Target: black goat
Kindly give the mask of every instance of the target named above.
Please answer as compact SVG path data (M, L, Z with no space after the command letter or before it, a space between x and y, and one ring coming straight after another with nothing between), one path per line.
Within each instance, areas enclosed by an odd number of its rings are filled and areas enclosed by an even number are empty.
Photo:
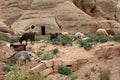
M23 51L24 50L25 52L26 48L26 45L28 44L20 44L14 45L16 44L10 44L10 47L14 48L15 51Z
M27 32L26 34L25 32L19 40L19 41L22 45L22 41L26 41L26 43L27 45L27 41L30 40L31 40L31 44L33 40L34 42L35 40L35 32Z
M50 40L57 39L58 35L58 33L50 33Z

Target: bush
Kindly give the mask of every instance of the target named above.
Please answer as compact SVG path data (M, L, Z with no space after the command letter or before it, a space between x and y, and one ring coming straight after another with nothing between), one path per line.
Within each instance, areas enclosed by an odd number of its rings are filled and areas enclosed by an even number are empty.
M64 46L67 45L71 45L72 47L72 43L74 39L73 38L73 37L66 36L62 37L63 36L58 36L58 38L51 41L52 44L55 45L60 45Z
M60 51L56 48L52 50L51 53L55 55Z
M61 65L62 66L58 66L58 73L65 75L70 75L71 73L71 69L68 67Z
M110 70L108 69L100 69L100 80L110 80Z
M85 47L83 48L87 50L91 49L92 45L94 45L98 43L98 42L102 43L106 42L110 40L112 40L112 38L111 37L103 36L91 35L86 36L89 38L85 40L79 40L78 43L80 46L81 47Z
M91 73L89 73L87 72L84 76L89 79L90 77Z
M93 43L88 42L83 40L80 40L79 43L80 47L85 47L83 48L87 50L91 49L91 48L93 44Z
M44 53L42 60L48 60L53 59L53 54L46 53L45 55Z
M11 71L11 66L8 64L7 64L1 69L5 72L7 72Z

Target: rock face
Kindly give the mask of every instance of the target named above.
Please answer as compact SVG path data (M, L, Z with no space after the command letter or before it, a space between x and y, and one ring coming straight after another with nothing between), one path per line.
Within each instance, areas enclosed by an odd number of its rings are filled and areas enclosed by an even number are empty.
M97 28L101 27L104 28L104 24L107 24L108 26L107 28L111 28L118 32L120 31L119 21L120 21L119 15L120 9L119 10L120 1L118 0L106 0L108 1L102 0L24 0L1 0L0 3L1 11L4 15L4 22L11 25L11 27L14 31L17 34L25 32L27 28L28 28L32 25L33 25L37 26L36 30L39 31L41 30L41 26L45 26L47 32L56 32L67 31L73 34L79 31L84 33L86 34L95 33ZM111 26L109 26L109 23L113 25ZM111 21L108 20L113 20L113 22ZM117 26L117 30L116 28ZM102 25L99 25L100 24Z
M95 54L99 59L103 58L101 59L110 59L115 57L119 57L120 55L120 46L119 45L113 46L115 45L111 46L107 46L100 49L95 52Z

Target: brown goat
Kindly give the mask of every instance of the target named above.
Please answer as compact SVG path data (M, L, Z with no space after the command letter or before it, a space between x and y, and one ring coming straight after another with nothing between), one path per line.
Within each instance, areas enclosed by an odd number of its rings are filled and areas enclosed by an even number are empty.
M25 39L27 45L27 41L30 40L31 40L31 44L33 40L34 42L35 40L35 32L27 32L26 34L25 32L19 40L19 41L22 45L22 41L24 41Z
M107 30L106 30L108 34L109 35L115 36L114 35L116 34L114 30L110 29L109 29Z
M10 47L13 47L15 51L21 51L26 50L26 45L28 44L23 45L25 44L14 45L16 44L10 44Z

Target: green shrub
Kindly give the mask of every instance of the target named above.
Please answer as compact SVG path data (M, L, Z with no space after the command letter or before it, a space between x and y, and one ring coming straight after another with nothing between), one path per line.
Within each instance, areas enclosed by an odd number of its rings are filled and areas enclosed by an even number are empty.
M44 53L42 60L48 60L53 59L53 54L46 53L45 55Z
M110 80L110 70L108 69L100 69L100 77L99 75L100 79L101 80Z
M7 64L1 69L5 72L7 72L11 71L11 66L8 64Z
M61 65L62 66L58 66L58 73L65 75L70 75L71 73L71 69L68 67Z
M60 51L56 48L52 50L51 53L55 55Z
M84 40L80 40L79 43L80 47L85 47L83 48L87 50L91 49L91 48L93 44L93 43L88 42Z
M84 76L89 79L91 74L87 72Z

